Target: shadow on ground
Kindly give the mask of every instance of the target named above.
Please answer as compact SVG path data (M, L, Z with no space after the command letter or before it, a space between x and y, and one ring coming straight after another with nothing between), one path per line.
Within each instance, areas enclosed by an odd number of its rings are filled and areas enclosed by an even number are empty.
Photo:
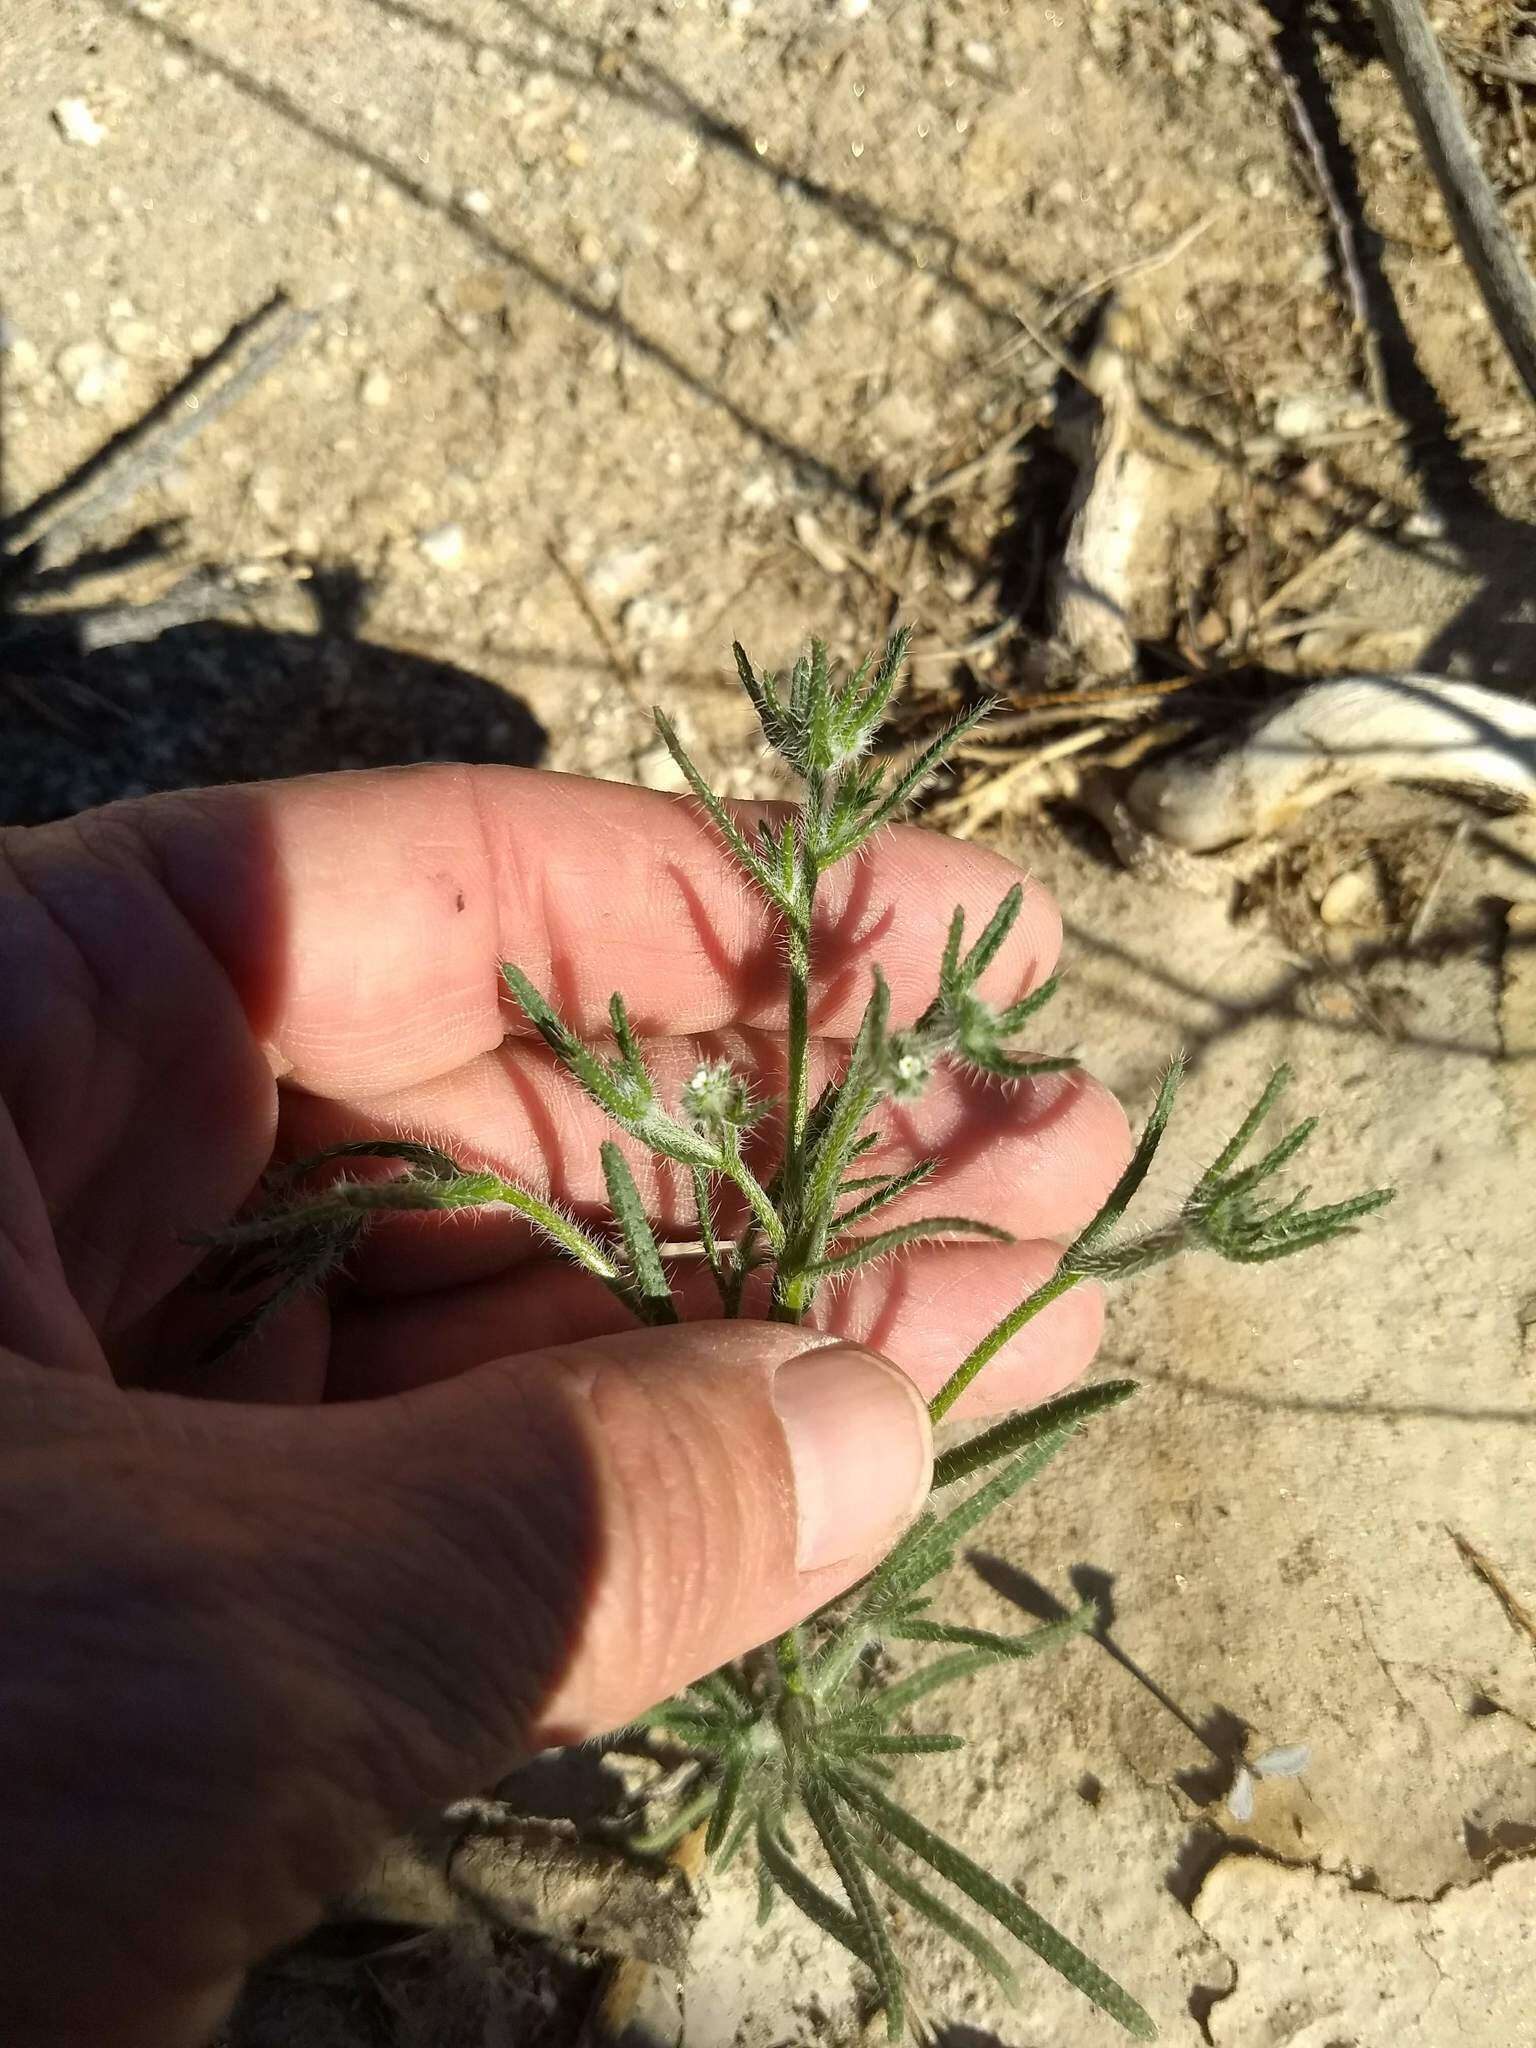
M363 585L351 570L335 570L310 584L319 616L316 633L279 632L215 620L174 627L150 641L83 652L73 614L30 616L26 633L0 640L0 824L38 824L115 798L180 788L435 760L538 766L546 750L545 730L524 704L497 685L458 666L371 643L360 632Z

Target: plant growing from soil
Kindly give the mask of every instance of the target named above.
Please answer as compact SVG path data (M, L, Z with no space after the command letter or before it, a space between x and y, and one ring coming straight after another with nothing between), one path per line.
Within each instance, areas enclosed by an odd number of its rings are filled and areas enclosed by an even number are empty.
M962 911L954 912L930 1004L913 1021L895 1023L879 967L846 1065L812 1099L809 1074L816 900L822 878L903 813L988 706L978 705L895 772L870 757L903 667L908 637L901 631L850 675L837 675L819 641L782 677L757 670L738 645L736 667L768 743L802 778L803 803L748 831L712 790L659 710L656 723L692 792L783 932L788 976L788 1088L778 1114L729 1063L702 1061L675 1103L662 1100L619 993L610 1001L611 1046L588 1046L513 963L500 968L509 991L566 1071L631 1140L688 1171L696 1204L697 1244L727 1318L751 1312L798 1324L839 1278L927 1241L1007 1235L984 1221L940 1215L880 1228L880 1213L934 1174L937 1158L889 1174L861 1172L882 1104L919 1098L943 1061L1011 1085L1077 1062L1021 1053L1017 1041L1055 992L1056 979L1003 1008L984 1000L977 985L1020 916L1023 890L1013 887L969 944ZM1025 1663L1096 1627L1094 1604L1018 1636L945 1621L942 1580L970 1533L1040 1472L1087 1420L1127 1398L1135 1383L1119 1380L1067 1394L942 1451L928 1507L866 1581L810 1622L653 1709L636 1725L692 1759L636 1848L661 1854L699 1827L720 1866L753 1844L764 1916L786 1897L871 1972L894 2041L908 2021L904 1971L880 1897L888 1892L966 1952L1011 1995L1017 1978L997 1939L939 1894L942 1885L1043 1960L1140 2040L1155 2036L1151 2018L1125 1990L1021 1898L905 1806L892 1785L902 1757L963 1748L961 1737L908 1725L938 1692L995 1665ZM331 1147L272 1176L263 1210L215 1235L218 1284L260 1297L220 1341L226 1349L284 1300L332 1272L376 1218L389 1212L511 1207L646 1325L679 1320L672 1276L619 1145L601 1147L612 1226L593 1230L494 1172L466 1166L427 1144L371 1141ZM1174 1214L1144 1229L1125 1222L1166 1129L1183 1070L1176 1059L1166 1071L1128 1167L1054 1271L959 1361L929 1406L937 1423L1017 1331L1082 1280L1119 1281L1184 1253L1205 1250L1242 1265L1287 1257L1342 1236L1392 1196L1383 1188L1308 1209L1305 1190L1281 1196L1277 1180L1315 1128L1308 1119L1254 1158L1254 1140L1290 1077L1280 1068ZM934 1654L894 1680L881 1666L886 1645L917 1645ZM398 1162L393 1177L354 1177L344 1163L366 1155ZM729 1195L743 1219L727 1231L720 1218Z

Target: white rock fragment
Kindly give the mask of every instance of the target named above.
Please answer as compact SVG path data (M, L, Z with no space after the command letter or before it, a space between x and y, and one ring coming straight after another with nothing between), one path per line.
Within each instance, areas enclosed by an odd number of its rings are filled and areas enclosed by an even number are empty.
M159 354L159 337L152 324L135 317L124 317L116 320L109 326L108 334L112 347L122 356L133 362L153 361Z
M809 557L830 576L842 576L847 570L847 558L826 533L813 512L808 509L801 509L794 512L792 526L796 539Z
M1334 409L1327 401L1312 394L1294 394L1281 398L1275 408L1273 424L1275 433L1286 441L1303 441L1331 426L1334 420Z
M471 68L475 76L483 78L494 76L502 67L501 53L492 45L483 45L474 52Z
M32 383L41 370L41 356L35 345L23 335L12 321L0 314L0 374L6 383L21 386Z
M461 193L460 204L465 211L478 218L484 218L491 212L492 202L489 194L480 188L471 188Z
M392 382L387 374L379 368L368 372L362 379L359 386L359 396L363 404L373 409L381 409L388 406L393 394Z
M594 598L612 603L636 596L653 577L660 552L654 543L638 543L612 549L592 560L585 569L584 580L588 591Z
M467 550L463 527L456 522L448 522L422 532L417 537L417 548L422 557L434 567L447 571L455 570L462 565Z
M680 641L687 638L691 622L687 610L655 595L641 595L630 600L623 608L620 616L625 632L637 639L648 641Z
M52 110L52 118L64 141L73 145L91 148L98 148L106 138L108 131L83 97L66 97L55 104Z
M1254 54L1253 48L1248 38L1237 28L1218 19L1208 23L1207 30L1214 60L1224 66L1241 67L1250 62Z
M1141 824L1189 852L1206 852L1276 831L1325 798L1369 784L1405 780L1502 794L1523 806L1536 805L1536 707L1511 695L1430 675L1413 673L1343 678L1310 686L1256 723L1238 744L1197 747L1139 772L1128 790L1128 807Z
M83 407L96 408L107 406L120 390L127 376L127 363L101 342L92 340L74 344L62 350L57 360L57 368L61 379L75 402Z

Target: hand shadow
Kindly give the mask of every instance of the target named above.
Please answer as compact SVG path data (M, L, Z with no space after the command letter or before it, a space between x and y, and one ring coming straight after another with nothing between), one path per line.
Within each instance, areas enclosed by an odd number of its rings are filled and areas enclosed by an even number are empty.
M365 585L356 570L340 567L318 572L309 586L319 615L317 632L273 631L210 618L172 627L152 639L89 649L74 611L34 614L0 643L0 824L35 825L122 797L190 787L437 760L536 766L544 756L548 735L529 709L510 692L453 664L372 643L359 633Z

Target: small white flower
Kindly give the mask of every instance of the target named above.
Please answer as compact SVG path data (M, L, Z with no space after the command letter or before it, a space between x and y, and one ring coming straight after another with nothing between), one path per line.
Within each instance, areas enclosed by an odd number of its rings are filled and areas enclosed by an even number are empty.
M896 1101L913 1101L921 1098L926 1091L933 1072L933 1056L899 1033L889 1041L886 1080L890 1094Z
M739 1128L751 1119L754 1107L746 1081L726 1062L700 1062L682 1093L681 1108L683 1116L701 1131L716 1132L726 1127Z

